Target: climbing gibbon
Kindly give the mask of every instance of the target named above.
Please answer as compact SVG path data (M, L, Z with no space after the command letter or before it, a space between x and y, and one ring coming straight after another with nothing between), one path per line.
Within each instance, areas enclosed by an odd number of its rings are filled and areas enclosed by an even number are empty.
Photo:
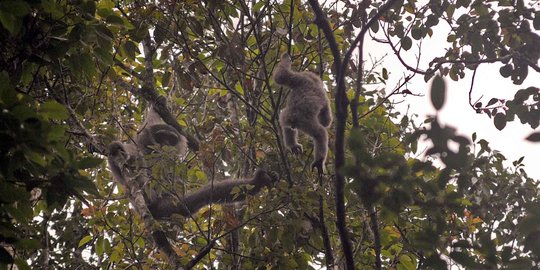
M291 70L291 57L286 53L281 56L281 61L274 70L273 77L275 83L290 88L285 108L281 110L279 118L283 131L284 142L287 148L294 154L300 154L303 150L297 139L298 134L297 129L307 134L312 138L314 145L314 160L312 164L312 168L317 168L319 175L323 173L325 161L328 150L328 134L326 128L329 127L332 121L331 110L329 104L329 100L324 89L323 83L317 75L309 71L299 72Z

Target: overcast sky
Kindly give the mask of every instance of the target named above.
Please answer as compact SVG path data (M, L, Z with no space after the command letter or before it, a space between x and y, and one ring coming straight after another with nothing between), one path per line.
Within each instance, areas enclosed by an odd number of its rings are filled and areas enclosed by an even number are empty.
M515 121L508 123L502 131L496 129L491 118L484 114L477 114L469 105L469 92L472 75L472 71L467 73L466 77L458 82L452 81L449 77L445 78L447 85L447 96L445 105L439 114L441 123L457 128L459 133L470 138L475 131L478 139L486 139L492 149L500 151L508 160L508 164L524 156L525 169L528 175L536 179L540 179L540 143L530 143L524 139L533 131L529 125L522 125L517 116ZM472 97L473 103L483 95L481 100L484 105L492 98L512 99L517 90L532 86L540 87L540 75L529 67L529 75L522 85L514 85L510 79L504 78L499 74L500 63L493 64L482 64L477 70ZM428 115L436 114L429 99L430 83L425 83L422 75L417 75L411 82L408 87L413 93L425 95L421 97L408 96L403 103L399 105L400 110L403 114L410 103L410 112L418 114L420 118L415 121L420 124ZM394 87L403 74L411 74L401 65L389 46L372 41L369 37L366 37L365 60L369 54L376 57L387 55L383 66L389 69L390 79L387 85L389 91ZM446 40L448 31L442 28L437 29L433 37L423 41L420 69L426 70L429 62L435 57L444 56L445 48L450 47ZM409 65L415 66L418 49L414 44L412 49L402 54ZM424 149L419 145L419 150ZM370 68L370 62L366 67Z

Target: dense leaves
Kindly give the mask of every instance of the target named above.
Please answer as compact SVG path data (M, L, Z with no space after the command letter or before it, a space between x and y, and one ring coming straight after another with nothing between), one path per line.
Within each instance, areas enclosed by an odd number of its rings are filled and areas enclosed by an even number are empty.
M150 170L153 180L144 187L180 196L211 181L250 175L258 166L278 172L282 181L238 206L211 205L189 218L175 217L155 225L165 232L182 264L197 268L272 269L312 269L345 265L342 243L336 223L335 174L345 175L344 203L346 227L353 250L354 266L359 269L443 269L454 266L469 269L501 268L528 269L540 267L540 192L538 183L527 175L521 159L511 162L484 139L466 136L431 115L421 126L414 115L396 110L391 102L431 91L431 102L437 112L445 108L445 96L454 93L446 88L444 79L461 80L487 62L500 66L498 75L520 86L531 72L538 72L540 15L537 5L523 1L473 1L463 0L397 1L368 28L364 28L386 1L328 2L323 8L338 47L333 49L344 55L357 40L364 55L353 54L342 66L332 65L335 55L319 27L311 5L300 1L92 1L9 0L0 2L0 236L0 270L15 264L21 269L168 269L172 266L154 244L140 217L130 207L122 187L115 185L104 161L111 140L131 141L136 135L146 108L165 96L171 124L200 141L200 146L181 159L167 151L149 158L159 160ZM285 151L277 115L289 91L275 86L270 75L280 55L290 50L295 70L316 70L321 75L333 104L337 75L344 75L343 114L352 116L345 124L345 166L334 168L334 143L339 135L331 128L326 173L320 178L310 170L312 143L304 136L299 137L305 151L296 157ZM491 116L497 129L516 119L534 129L539 126L539 88L526 86L520 89L507 89L515 94L511 101L493 96L471 105L471 110ZM449 31L443 41L446 51L423 67L403 55L422 52L422 40L433 36L434 31ZM371 49L361 43L372 36L409 71L395 86L388 83L397 75L381 59L368 58ZM418 74L433 83L417 90L406 89L410 79ZM421 140L428 140L429 148L418 150ZM532 142L540 141L537 131L527 138ZM362 29L368 32L363 40L356 37Z

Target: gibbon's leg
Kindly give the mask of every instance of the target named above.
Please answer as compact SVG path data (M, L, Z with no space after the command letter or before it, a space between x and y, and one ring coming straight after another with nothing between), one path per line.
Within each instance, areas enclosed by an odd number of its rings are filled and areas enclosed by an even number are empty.
M254 195L258 193L263 187L272 185L277 180L277 176L263 170L259 170L255 173L254 178L233 180L233 179L210 183L193 192L186 194L184 198L175 203L170 199L163 198L153 203L149 207L150 211L155 219L162 219L170 217L173 214L178 214L186 217L197 212L201 208L212 203L217 203L219 204L237 202L245 200L246 194ZM231 194L233 188L247 184L255 186L245 193Z
M329 105L330 104L326 104L321 110L319 113L318 118L320 123L325 127L329 127L332 121L332 117L331 112Z
M303 150L302 145L299 144L297 139L298 137L298 132L296 128L291 128L292 124L287 116L288 115L290 114L287 109L288 108L286 108L281 111L280 116L280 123L282 127L285 146L290 149L293 154L301 154Z
M297 129L294 129L290 127L284 126L283 127L283 134L285 142L285 144L290 150L293 154L297 155L302 153L303 151L303 147L297 142L298 134L298 133Z
M302 131L309 135L313 139L314 147L314 161L312 164L312 168L317 168L319 174L322 174L324 170L324 165L326 157L328 150L328 134L326 128L322 125L315 119L312 118L298 123L298 128Z

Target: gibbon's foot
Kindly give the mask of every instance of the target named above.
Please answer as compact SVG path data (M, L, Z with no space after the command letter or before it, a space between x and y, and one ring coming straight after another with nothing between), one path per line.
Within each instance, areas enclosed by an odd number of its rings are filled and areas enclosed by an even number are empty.
M323 161L324 160L320 159L315 161L312 163L312 171L314 168L318 168L317 169L319 176L322 176L323 172Z
M303 151L302 145L298 144L293 146L290 149L290 150L294 155L298 155L302 153Z

